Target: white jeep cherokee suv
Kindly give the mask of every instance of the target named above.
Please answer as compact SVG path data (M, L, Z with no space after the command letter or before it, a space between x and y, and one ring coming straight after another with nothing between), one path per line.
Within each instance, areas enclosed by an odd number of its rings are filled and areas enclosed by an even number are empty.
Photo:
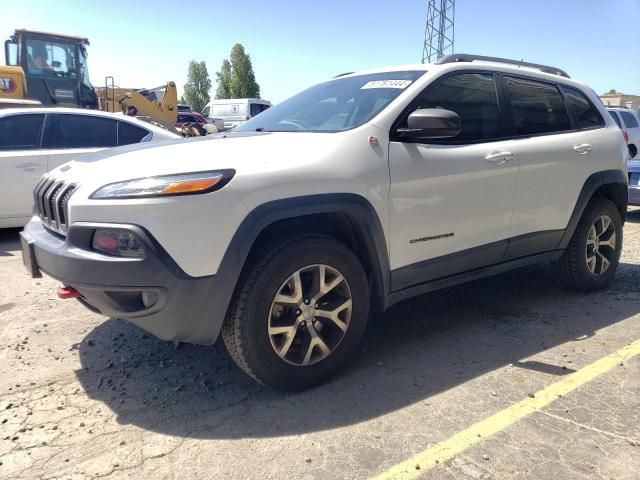
M627 202L626 146L621 132L592 89L551 67L486 57L453 55L433 65L404 66L343 75L310 88L270 109L228 134L172 144L124 147L71 162L45 175L34 191L36 213L22 234L24 263L35 277L42 271L62 282L60 297L74 297L96 313L126 319L163 339L212 345L221 334L232 357L245 372L266 385L294 391L320 383L342 368L357 351L369 316L411 296L538 262L554 262L561 282L584 291L603 288L610 282L618 264Z

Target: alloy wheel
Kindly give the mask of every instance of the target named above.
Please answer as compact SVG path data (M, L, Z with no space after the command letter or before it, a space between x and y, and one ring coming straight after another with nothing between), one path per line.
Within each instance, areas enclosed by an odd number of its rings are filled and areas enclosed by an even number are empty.
M280 358L290 364L298 366L309 366L327 358L338 346L343 339L349 327L352 311L352 298L349 286L344 276L335 268L321 263L304 267L293 273L279 288L272 302L268 320L268 333L272 348Z
M614 258L616 250L616 233L614 224L611 218L607 215L602 215L596 219L589 230L586 245L586 262L588 270L595 276L599 276L605 273L609 268Z

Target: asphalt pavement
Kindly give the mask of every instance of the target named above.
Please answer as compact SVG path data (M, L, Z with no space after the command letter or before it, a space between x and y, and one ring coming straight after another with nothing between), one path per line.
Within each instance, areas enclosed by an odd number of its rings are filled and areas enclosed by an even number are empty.
M0 479L146 478L151 479L330 479L409 478L460 479L639 479L640 465L640 212L629 214L620 269L610 289L590 295L559 289L548 266L532 267L425 295L400 304L371 322L359 358L330 383L302 393L284 393L259 386L232 364L221 343L208 347L163 342L124 321L94 315L73 300L61 301L54 295L58 282L46 277L37 281L28 277L21 263L17 230L0 230Z

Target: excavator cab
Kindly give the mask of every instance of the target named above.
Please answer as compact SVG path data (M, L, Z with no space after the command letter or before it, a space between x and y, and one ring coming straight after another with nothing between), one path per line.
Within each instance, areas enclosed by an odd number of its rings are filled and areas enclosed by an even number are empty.
M0 103L5 99L37 101L44 105L75 107L96 109L98 105L96 93L89 80L86 47L89 43L87 38L77 37L26 30L17 30L5 43L5 55L6 67L0 66Z

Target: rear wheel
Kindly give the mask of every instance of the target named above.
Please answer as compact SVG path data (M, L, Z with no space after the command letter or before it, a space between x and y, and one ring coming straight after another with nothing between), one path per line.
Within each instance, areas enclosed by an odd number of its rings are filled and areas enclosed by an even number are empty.
M565 252L557 264L558 275L562 284L570 288L586 291L591 291L604 288L609 284L618 266L622 245L622 219L616 206L610 200L602 198L595 198L588 205Z
M222 330L223 339L232 357L243 370L261 383L284 390L299 390L321 383L342 369L356 352L366 325L369 309L369 296L366 275L356 256L343 244L330 237L318 235L303 235L291 239L269 249L250 265L240 281Z

